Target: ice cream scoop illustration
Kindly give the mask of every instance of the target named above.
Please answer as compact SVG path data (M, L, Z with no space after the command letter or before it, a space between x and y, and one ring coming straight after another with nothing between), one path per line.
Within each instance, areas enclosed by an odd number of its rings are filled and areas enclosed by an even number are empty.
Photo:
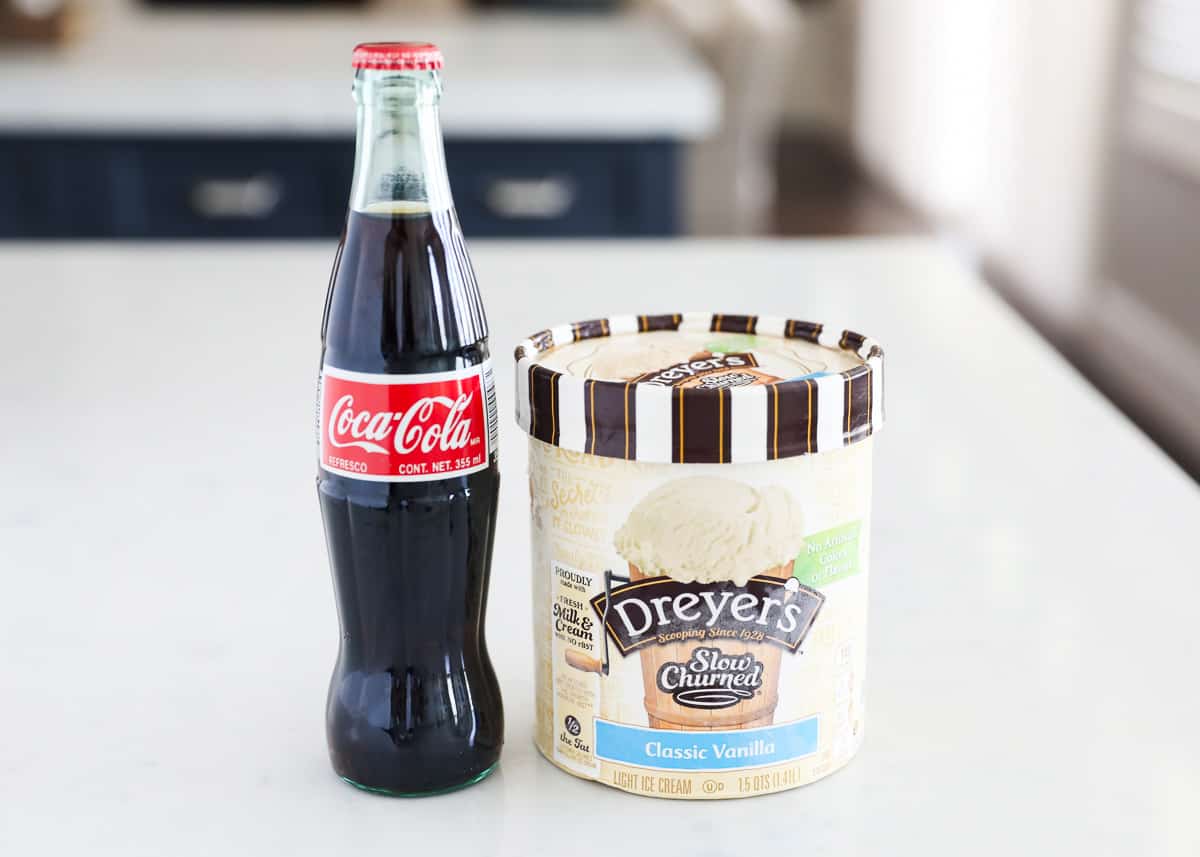
M623 653L639 650L649 725L656 728L694 730L746 728L771 724L777 702L780 659L787 651L795 652L824 600L820 593L800 585L792 576L794 561L804 545L802 509L786 489L776 486L758 488L736 480L698 475L665 483L640 499L615 535L614 546L629 566L629 585L621 588L622 599L606 598L605 609L616 608L609 627L620 633Z

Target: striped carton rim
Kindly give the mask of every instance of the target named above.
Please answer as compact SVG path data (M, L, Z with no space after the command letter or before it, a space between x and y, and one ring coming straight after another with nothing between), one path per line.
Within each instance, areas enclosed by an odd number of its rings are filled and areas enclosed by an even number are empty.
M621 459L665 463L724 463L759 462L821 452L859 442L871 436L883 423L883 351L876 341L850 330L834 331L819 323L765 316L687 313L614 317L584 321L542 330L516 347L517 423L535 439L573 451ZM849 353L863 361L843 371L726 388L667 387L634 381L591 379L554 370L538 362L555 348L583 340L656 331L737 333L804 341Z

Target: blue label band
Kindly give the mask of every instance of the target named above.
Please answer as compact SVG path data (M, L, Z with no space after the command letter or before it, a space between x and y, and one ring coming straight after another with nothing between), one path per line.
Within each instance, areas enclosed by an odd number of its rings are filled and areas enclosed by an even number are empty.
M599 719L595 721L595 755L600 759L643 767L668 770L713 771L747 768L787 762L816 752L818 743L818 717L814 716L803 720L781 725L743 730L711 731L674 731L632 726Z

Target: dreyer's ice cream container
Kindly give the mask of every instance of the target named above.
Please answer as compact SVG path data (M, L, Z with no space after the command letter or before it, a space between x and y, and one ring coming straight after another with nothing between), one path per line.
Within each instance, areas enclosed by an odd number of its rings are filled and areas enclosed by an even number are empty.
M690 313L616 317L565 325L536 333L517 348L517 420L529 434L534 626L537 679L536 744L548 760L574 774L641 795L715 800L767 793L810 783L848 763L862 742L863 728L872 435L882 424L883 352L877 343L857 333L791 319Z

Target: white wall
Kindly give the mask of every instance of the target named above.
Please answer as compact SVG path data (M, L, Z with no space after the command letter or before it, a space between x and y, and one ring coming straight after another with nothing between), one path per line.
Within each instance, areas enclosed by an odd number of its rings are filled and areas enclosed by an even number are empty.
M857 59L857 97L854 138L860 154L869 168L903 196L939 219L953 222L964 217L977 193L984 153L987 111L984 102L990 63L980 50L989 40L987 21L993 3L967 0L860 0Z
M855 116L855 143L867 167L915 205L967 239L1029 291L1027 297L1053 323L1069 325L1087 299L1092 282L1103 161L1122 10L1121 0L859 0L858 101Z

